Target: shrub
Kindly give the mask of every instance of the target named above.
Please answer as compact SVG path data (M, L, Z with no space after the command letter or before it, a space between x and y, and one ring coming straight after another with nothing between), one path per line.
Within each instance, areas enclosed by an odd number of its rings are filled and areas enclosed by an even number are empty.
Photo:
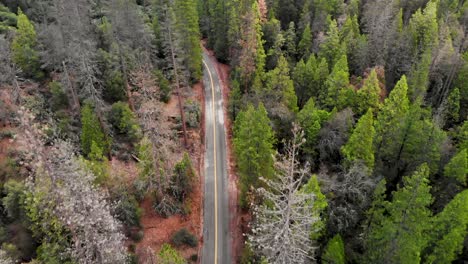
M141 132L135 117L133 113L129 108L128 104L122 102L118 102L113 104L111 110L109 114L109 121L117 132L121 134L126 134L129 138L133 140L137 140L140 136Z
M187 100L184 106L185 116L187 125L192 128L196 128L200 126L201 111L199 103L195 101L189 100Z
M49 88L52 96L51 99L51 107L53 111L56 111L67 108L67 107L69 103L68 98L61 85L59 82L54 81L49 83Z
M174 201L170 197L166 196L165 196L160 199L156 199L155 203L154 203L153 207L158 214L165 218L181 212L180 205L180 204Z
M171 179L171 190L173 197L177 199L181 202L185 199L186 195L192 191L192 184L195 174L191 162L190 158L186 152L183 158L180 162L176 164L174 170L173 175Z
M187 245L191 247L195 247L198 245L198 241L196 237L192 234L185 228L183 228L178 231L172 235L171 240L172 243L177 247L179 247L183 245Z
M116 212L117 218L121 221L126 225L130 227L140 227L140 219L142 214L142 210L139 205L134 195L124 193L120 198L116 208Z
M154 70L154 75L157 80L160 90L160 100L165 103L169 102L171 90L170 82L165 78L161 71L157 70L155 72Z
M131 232L130 236L132 240L136 242L140 242L143 239L144 235L144 231L140 230L136 231Z

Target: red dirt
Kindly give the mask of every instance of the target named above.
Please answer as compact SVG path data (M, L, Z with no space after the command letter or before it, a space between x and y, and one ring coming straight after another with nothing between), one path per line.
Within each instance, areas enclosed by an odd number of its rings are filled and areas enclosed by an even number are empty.
M230 66L218 62L213 52L208 50L203 47L215 64L218 75L220 76L222 88L224 104L224 112L225 128L227 132L226 138L227 140L228 169L229 179L229 206L231 214L230 231L231 229L232 246L231 250L232 258L232 263L238 263L239 258L244 244L243 230L246 230L250 218L249 214L242 214L242 213L238 204L239 198L239 194L238 183L239 179L236 173L236 165L235 158L232 152L232 122L228 114L229 94L230 93L229 78Z
M198 248L192 248L184 246L177 249L186 259L195 254L200 255L200 250L202 243L202 209L203 199L202 188L203 184L201 174L204 160L203 135L203 120L200 120L201 125L199 129L188 129L188 151L191 157L193 165L197 173L197 179L193 191L189 196L186 201L190 208L190 214L186 216L176 215L166 218L159 216L152 207L152 202L151 198L145 198L141 204L143 212L141 223L144 234L143 240L136 244L136 253L140 258L147 259L150 252L157 253L164 243L170 243L170 239L173 234L182 228L186 228L192 233L196 235L200 243ZM183 93L188 96L184 100L190 99L198 101L203 109L204 104L203 87L202 83L196 83L190 91ZM163 111L170 119L178 117L179 110L177 97L173 95L165 106ZM182 135L180 135L180 146L183 146L182 141ZM182 150L178 154L181 159L183 151Z

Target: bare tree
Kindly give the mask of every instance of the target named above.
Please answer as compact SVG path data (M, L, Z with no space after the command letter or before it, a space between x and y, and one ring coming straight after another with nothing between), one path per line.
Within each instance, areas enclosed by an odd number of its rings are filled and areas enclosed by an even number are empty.
M293 130L293 140L288 144L286 155L281 157L276 164L278 173L276 180L265 180L267 187L259 190L263 195L266 202L262 205L255 208L254 214L255 220L253 223L252 233L249 237L249 242L267 259L269 263L303 263L307 260L313 259L314 253L314 248L311 239L311 233L318 230L312 230L315 224L319 219L314 212L314 207L315 195L312 193L307 193L301 190L302 182L311 175L309 175L307 166L301 168L298 159L298 153L300 146L304 143L303 134L295 127Z
M30 201L38 211L46 210L53 213L58 219L63 227L70 232L71 242L67 252L79 263L85 264L96 263L102 264L107 263L125 263L126 251L124 243L125 237L121 232L121 225L111 214L111 205L108 205L106 192L97 189L93 183L96 176L89 170L84 165L74 153L74 149L68 142L58 141L51 147L44 147L37 125L32 123L28 114L19 113L23 116L21 125L25 132L23 141L32 163L33 173L29 180L27 185L34 199Z
M356 163L347 171L329 175L325 169L319 174L320 180L324 183L323 188L324 193L333 193L333 198L329 200L328 213L328 225L327 229L334 234L349 231L356 227L359 222L364 218L366 211L370 205L372 194L379 178L372 177L369 169L363 163Z

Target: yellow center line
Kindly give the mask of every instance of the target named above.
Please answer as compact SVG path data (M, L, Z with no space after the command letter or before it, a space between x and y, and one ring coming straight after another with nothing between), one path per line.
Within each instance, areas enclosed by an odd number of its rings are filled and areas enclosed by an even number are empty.
M217 264L218 246L218 214L217 209L218 211L217 200L217 165L216 142L216 124L215 126L216 119L215 102L214 87L212 75L210 70L208 66L205 61L203 59L203 63L207 69L210 80L211 85L212 99L213 123L213 139L214 143L213 144L214 154L213 159L214 157L214 211L215 225L214 258L214 264Z

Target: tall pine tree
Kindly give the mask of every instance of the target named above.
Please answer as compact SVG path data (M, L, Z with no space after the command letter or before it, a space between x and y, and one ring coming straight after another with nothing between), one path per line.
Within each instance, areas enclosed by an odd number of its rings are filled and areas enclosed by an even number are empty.
M266 110L261 103L256 110L251 104L247 106L246 110L240 112L237 117L234 126L234 135L233 144L240 176L240 192L241 206L245 207L248 206L247 201L247 194L250 188L257 188L260 186L259 177L270 178L274 176L273 161L274 150L273 145L275 141L274 135L270 125Z
M373 139L375 134L375 130L373 124L373 113L370 108L365 115L360 118L356 126L356 127L346 145L342 149L343 155L348 162L351 163L358 161L362 161L371 171L374 166L374 152Z

